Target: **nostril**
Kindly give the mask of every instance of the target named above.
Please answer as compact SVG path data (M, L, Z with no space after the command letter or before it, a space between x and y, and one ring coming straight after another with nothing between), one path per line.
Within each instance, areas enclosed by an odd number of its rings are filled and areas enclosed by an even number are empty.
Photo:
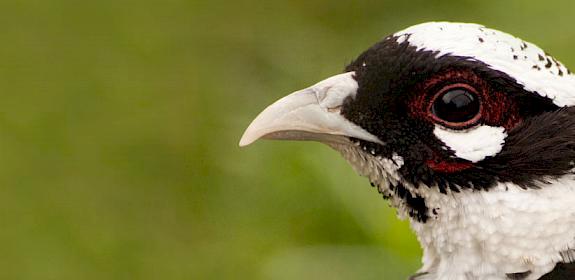
M331 108L327 108L328 112L335 113L340 112L342 107L341 105L336 107Z
M531 271L526 271L524 272L514 273L510 273L506 274L508 279L517 280L522 280L527 279L527 278L531 273Z

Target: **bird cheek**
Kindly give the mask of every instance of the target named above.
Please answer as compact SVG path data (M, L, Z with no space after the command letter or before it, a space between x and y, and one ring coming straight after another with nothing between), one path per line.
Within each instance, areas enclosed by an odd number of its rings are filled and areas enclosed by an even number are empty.
M431 169L436 172L441 173L453 173L465 170L470 168L474 165L470 162L449 162L438 158L434 158L427 161L426 160L426 165Z
M497 155L501 151L507 137L507 134L504 127L481 125L465 130L453 130L444 128L437 124L433 132L436 137L450 150L454 152L455 157L475 163L481 161L487 157L491 157Z

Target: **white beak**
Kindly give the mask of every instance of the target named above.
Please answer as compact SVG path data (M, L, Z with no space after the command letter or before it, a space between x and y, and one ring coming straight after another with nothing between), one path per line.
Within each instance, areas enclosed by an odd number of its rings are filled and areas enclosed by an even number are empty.
M266 139L297 140L311 140L323 142L338 142L351 137L382 144L379 139L362 128L343 117L340 112L343 103L348 97L354 98L358 88L357 81L353 78L354 72L346 72L326 79L308 88L293 93L282 98L269 106L254 119L244 133L239 143L240 147L246 146L261 138Z

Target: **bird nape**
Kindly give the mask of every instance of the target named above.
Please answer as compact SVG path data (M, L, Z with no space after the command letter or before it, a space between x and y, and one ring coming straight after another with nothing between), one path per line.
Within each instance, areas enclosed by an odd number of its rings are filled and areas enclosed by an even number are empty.
M240 146L248 145L258 139L311 140L322 142L340 152L359 174L368 178L398 211L400 218L408 218L424 251L422 267L412 279L575 279L575 120L575 78L565 66L536 46L505 33L474 24L439 22L432 22L413 26L385 38L361 54L339 74L282 98L265 109L249 126L240 141Z

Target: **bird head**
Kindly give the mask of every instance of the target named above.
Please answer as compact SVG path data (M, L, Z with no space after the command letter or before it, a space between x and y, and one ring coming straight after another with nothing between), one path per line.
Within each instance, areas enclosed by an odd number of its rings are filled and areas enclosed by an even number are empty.
M499 182L510 182L523 189L542 187L547 180L572 172L575 155L575 111L568 106L575 105L575 78L565 66L536 46L505 33L474 24L439 22L432 22L414 26L386 37L361 54L339 74L328 78L310 87L290 94L267 107L248 127L240 142L240 146L248 145L258 139L311 140L325 143L340 152L361 175L368 177L386 198L392 198L394 206L400 207L416 221L425 222L431 214L424 204L427 193L443 194L465 191L487 191Z

